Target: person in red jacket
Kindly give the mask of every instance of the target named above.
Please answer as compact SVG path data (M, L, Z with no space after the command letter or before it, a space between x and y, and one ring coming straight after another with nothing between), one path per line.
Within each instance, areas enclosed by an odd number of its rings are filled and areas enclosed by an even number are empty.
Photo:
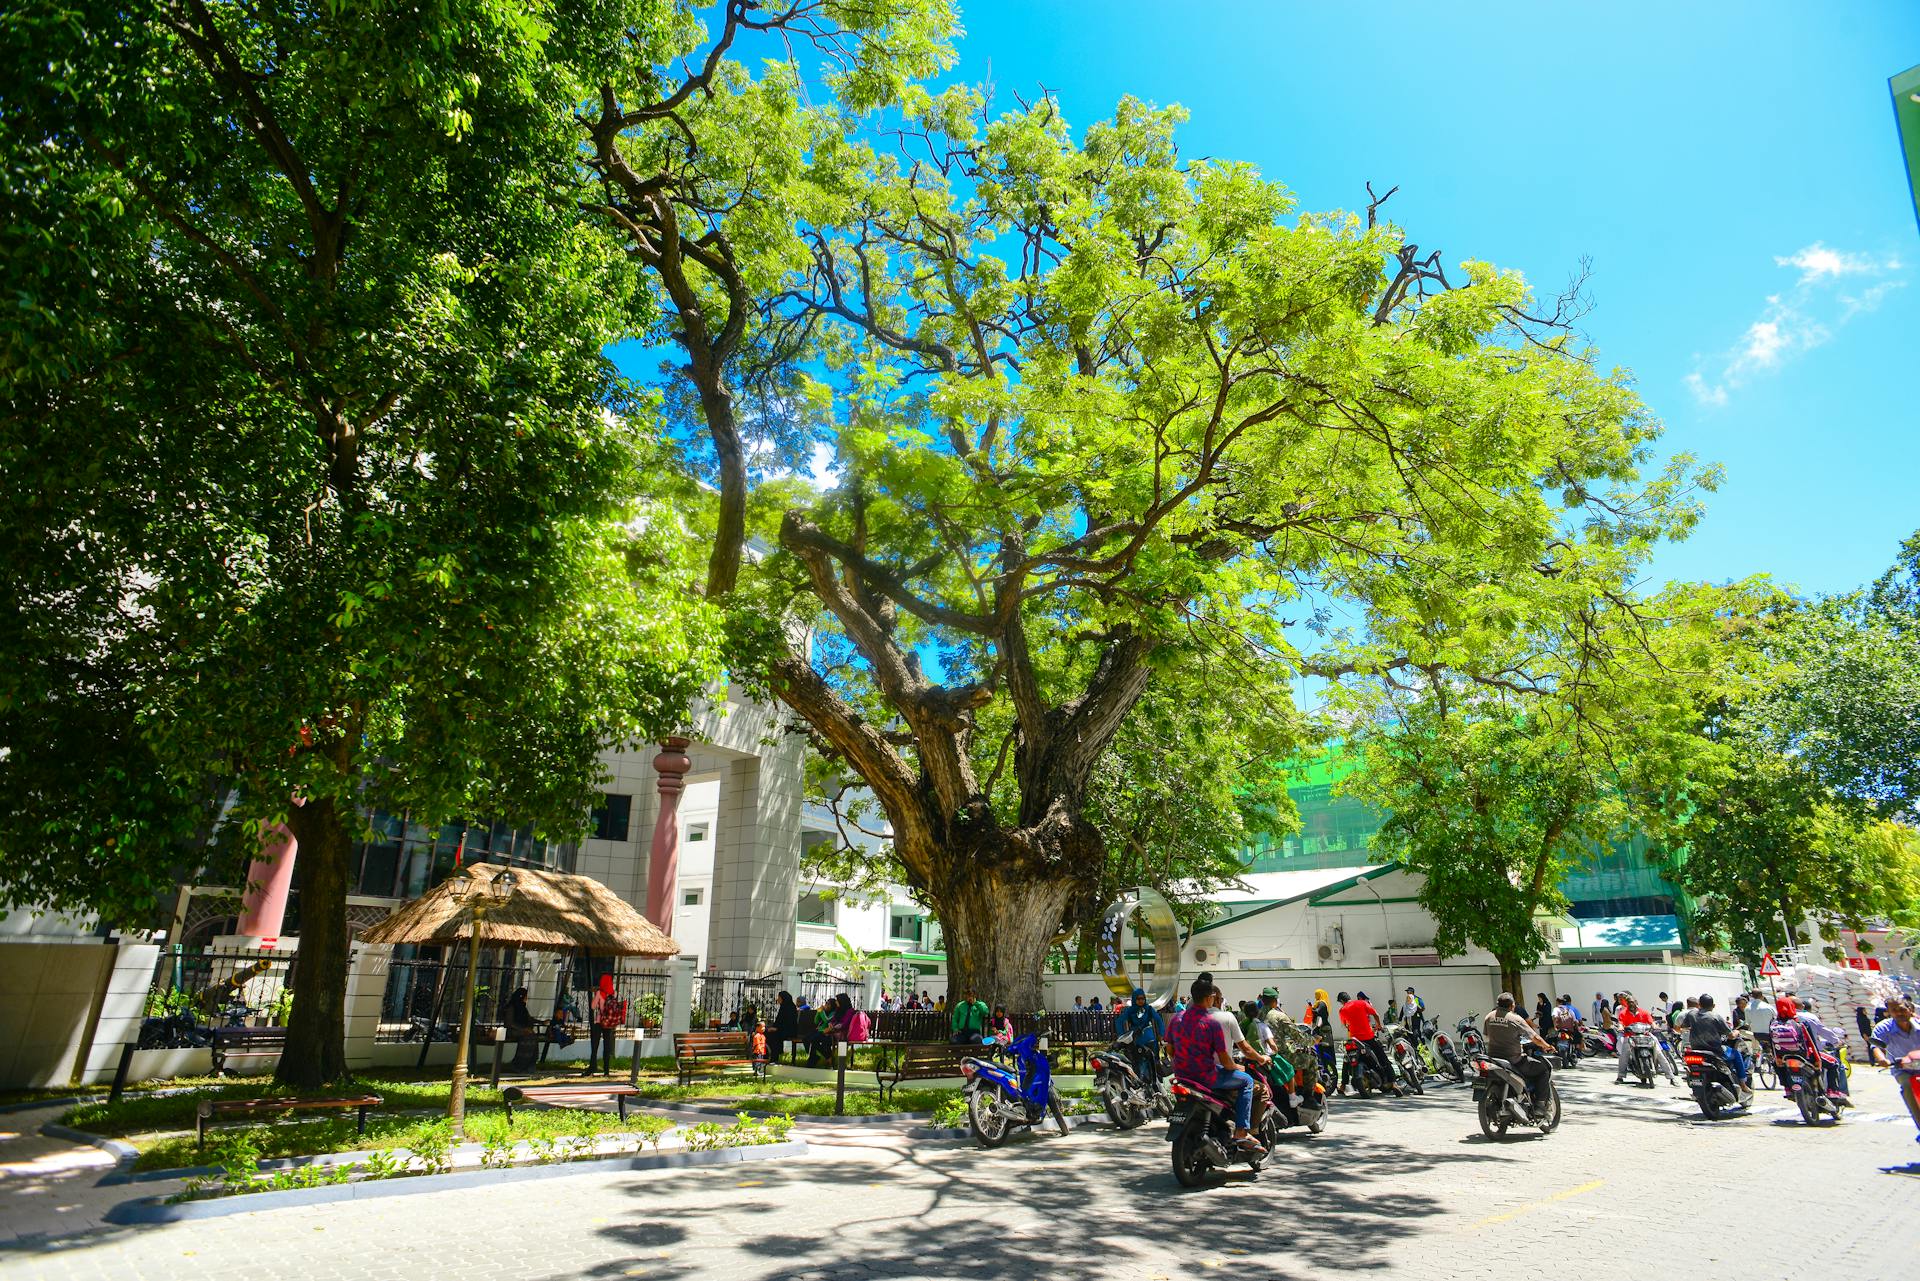
M1358 1043L1361 1051L1372 1061L1382 1080L1391 1083L1395 1080L1393 1070L1377 1034L1381 1021L1377 1010L1368 999L1363 990L1349 1001L1342 992L1338 1015L1350 1038ZM1403 1092L1397 1084L1391 1084L1392 1092L1397 1096ZM1345 1093L1345 1081L1341 1086L1341 1094Z

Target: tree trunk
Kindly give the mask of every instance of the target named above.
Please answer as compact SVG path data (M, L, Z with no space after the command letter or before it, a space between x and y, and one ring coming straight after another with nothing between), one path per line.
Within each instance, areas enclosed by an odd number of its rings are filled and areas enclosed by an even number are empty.
M934 904L943 928L948 962L948 1001L970 991L992 1006L1005 1005L1010 1013L1030 1013L1045 1008L1041 976L1074 884L1064 877L1040 878L1016 870L986 867L973 860L971 866L955 867L956 881Z
M288 823L298 842L297 871L300 894L300 930L287 1041L275 1075L277 1082L301 1088L317 1088L349 1077L344 1050L344 1004L348 963L346 900L350 839L334 802L329 797L290 807Z
M1502 956L1497 957L1501 981L1501 990L1513 995L1518 1009L1525 1011L1526 1003L1522 990L1523 980L1523 970L1518 960L1510 957Z

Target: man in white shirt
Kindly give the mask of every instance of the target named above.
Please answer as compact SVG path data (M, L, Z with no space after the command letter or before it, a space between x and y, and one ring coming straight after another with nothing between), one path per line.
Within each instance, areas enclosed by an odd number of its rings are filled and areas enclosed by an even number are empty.
M1764 1043L1770 1043L1769 1039L1771 1026L1776 1017L1776 1009L1763 992L1757 989L1750 994L1748 1005L1745 1012L1747 1027L1757 1039Z

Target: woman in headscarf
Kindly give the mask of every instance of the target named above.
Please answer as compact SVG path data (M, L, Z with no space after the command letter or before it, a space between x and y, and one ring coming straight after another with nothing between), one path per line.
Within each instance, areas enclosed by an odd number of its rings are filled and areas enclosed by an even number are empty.
M786 1047L797 1040L799 1028L799 1013L790 992L783 990L778 993L777 1006L769 1036L769 1046L771 1059L776 1062L781 1061Z
M1790 1049L1812 1054L1823 1068L1829 1097L1846 1103L1849 1093L1849 1083L1837 1051L1842 1039L1841 1034L1825 1025L1810 1009L1802 1009L1792 996L1782 996L1776 1002L1776 1018L1772 1028L1773 1045L1780 1050Z
M625 1003L616 994L613 976L609 973L601 975L597 989L590 998L589 1009L590 1052L586 1071L590 1076L595 1070L597 1062L602 1074L611 1072L615 1034L625 1019Z

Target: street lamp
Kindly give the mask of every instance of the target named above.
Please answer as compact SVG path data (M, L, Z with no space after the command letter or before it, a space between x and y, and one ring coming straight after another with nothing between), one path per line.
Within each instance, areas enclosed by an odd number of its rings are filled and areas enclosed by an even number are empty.
M472 919L465 1000L451 1082L448 1112L453 1140L458 1141L464 1137L465 1092L467 1083L470 1039L477 985L477 958L484 931L484 920L487 912L505 905L514 893L514 879L510 871L505 869L484 880L470 875L459 875L449 884L449 892L456 904L469 910Z

